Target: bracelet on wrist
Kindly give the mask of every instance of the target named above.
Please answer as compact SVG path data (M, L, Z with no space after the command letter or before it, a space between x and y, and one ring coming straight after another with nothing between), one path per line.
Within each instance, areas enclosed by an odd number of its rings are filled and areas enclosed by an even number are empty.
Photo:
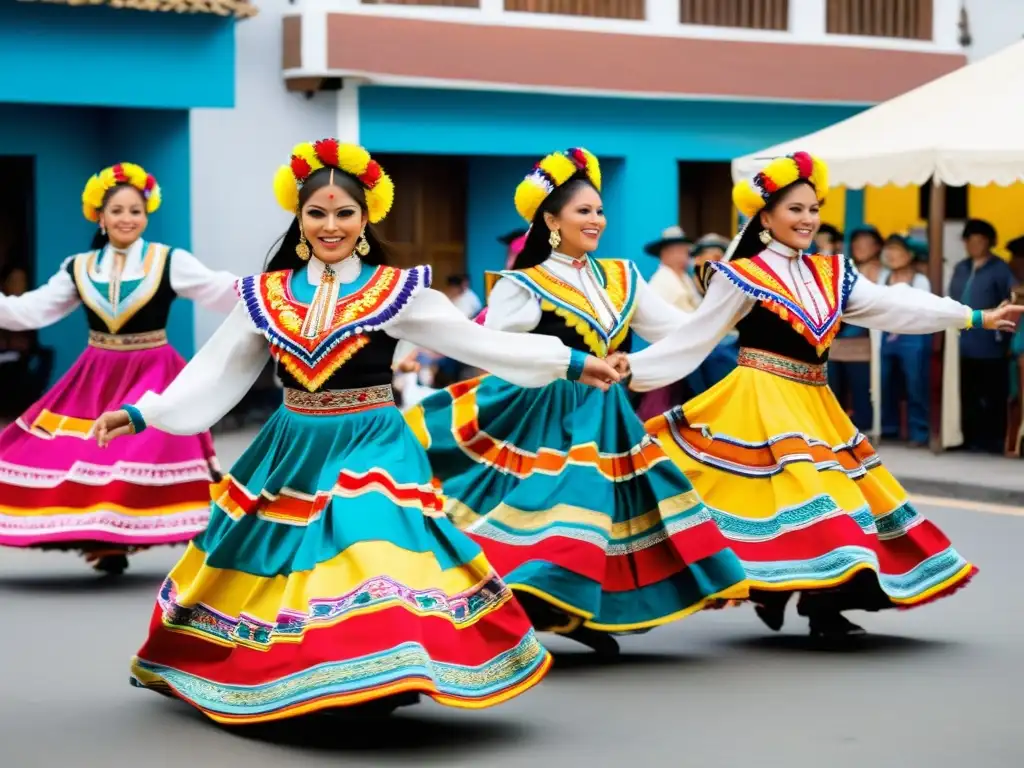
M984 326L984 314L982 310L972 310L971 327L982 329Z
M587 354L573 348L570 352L570 358L566 374L566 379L570 381L578 381L583 375Z
M132 434L138 434L146 429L146 424L141 412L138 408L133 405L123 405L122 408L128 415L130 428Z

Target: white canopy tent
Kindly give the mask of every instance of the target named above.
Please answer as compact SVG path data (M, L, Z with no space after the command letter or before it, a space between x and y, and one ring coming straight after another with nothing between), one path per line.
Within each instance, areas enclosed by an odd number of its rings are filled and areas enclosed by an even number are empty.
M867 186L922 185L931 178L949 186L998 184L1003 186L1024 180L1024 40L995 54L824 129L736 159L732 164L734 181L755 174L765 159L803 150L822 158L829 164L831 185L857 189Z
M1024 40L997 53L822 130L772 146L732 161L732 174L737 181L755 174L767 159L803 149L828 163L830 185L859 190L865 186L922 185L932 179L929 230L930 259L929 273L933 291L944 292L943 219L946 186L1005 186L1024 181ZM959 401L959 357L955 331L936 344L936 372L943 372L933 387L932 449L936 450L961 444ZM877 363L880 334L872 333L875 351L872 375L873 399L875 403L875 433L879 430L880 377Z

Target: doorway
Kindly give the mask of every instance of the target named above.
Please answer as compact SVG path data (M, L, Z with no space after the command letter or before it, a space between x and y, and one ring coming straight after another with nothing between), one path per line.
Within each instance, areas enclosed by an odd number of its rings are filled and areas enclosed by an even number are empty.
M682 161L678 163L679 173L679 224L690 237L695 239L705 234L714 233L728 237L732 234L734 216L731 196L733 184L729 162L704 162Z
M449 276L463 274L465 270L465 254L468 172L465 158L449 156L392 155L381 154L377 158L394 180L396 191L395 204L388 216L378 227L378 232L390 248L395 266L406 267L422 264L432 265L434 286L442 287Z
M36 283L35 184L35 158L30 156L0 156L0 176L5 182L0 188L0 292L10 296L23 295ZM0 331L0 389L5 395L0 406L0 418L14 418L39 397L48 382L52 366L52 351L39 348L37 331Z

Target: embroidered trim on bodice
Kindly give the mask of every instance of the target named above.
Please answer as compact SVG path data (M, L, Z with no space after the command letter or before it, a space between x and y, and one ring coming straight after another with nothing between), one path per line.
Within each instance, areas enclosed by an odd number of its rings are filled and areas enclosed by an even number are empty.
M83 304L101 320L112 334L116 334L123 327L151 301L159 289L164 276L166 263L171 251L170 247L159 243L146 243L142 266L144 277L134 285L127 294L121 293L114 304L106 288L96 280L96 271L103 249L76 255L73 265L74 281Z
M487 274L489 289L501 278L511 279L537 297L542 310L554 313L563 319L567 325L580 335L594 354L602 357L615 350L627 338L631 320L636 308L636 299L639 274L635 264L627 260L611 259L591 259L590 264L611 304L617 320L611 329L604 329L588 299L581 290L566 282L546 268L543 264L520 270L505 270Z
M826 304L823 318L819 322L811 315L785 283L759 255L728 262L712 262L711 267L725 276L743 293L756 300L784 321L813 346L820 357L828 349L839 330L842 315L857 277L856 272L849 270L842 255L805 255L798 257L812 276Z
M381 331L394 321L420 291L430 286L431 276L430 266L420 266L405 270L380 265L363 287L351 294L338 297L330 327L313 338L306 338L301 334L309 306L294 299L288 287L291 270L277 271L243 278L236 283L236 289L245 306L252 321L268 340L272 356L300 383L313 393L357 352L369 343L368 333Z

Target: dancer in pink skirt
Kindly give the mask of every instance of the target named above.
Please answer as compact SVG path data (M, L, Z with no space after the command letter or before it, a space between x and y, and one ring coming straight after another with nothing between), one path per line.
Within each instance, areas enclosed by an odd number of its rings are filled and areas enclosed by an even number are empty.
M166 323L175 296L187 297L209 308L228 311L235 305L234 275L209 270L188 252L143 239L149 216L161 205L160 189L154 178L137 165L124 163L107 168L89 180L82 195L84 216L99 226L90 251L68 258L46 285L18 297L0 295L0 328L16 332L50 326L83 304L89 327L88 347L68 372L47 394L0 434L0 546L78 550L101 572L118 575L127 567L127 555L142 548L189 541L206 527L209 510L209 483L219 475L210 435L172 436L155 430L102 450L90 436L96 416L137 400L147 390L162 392L186 363L167 342Z

